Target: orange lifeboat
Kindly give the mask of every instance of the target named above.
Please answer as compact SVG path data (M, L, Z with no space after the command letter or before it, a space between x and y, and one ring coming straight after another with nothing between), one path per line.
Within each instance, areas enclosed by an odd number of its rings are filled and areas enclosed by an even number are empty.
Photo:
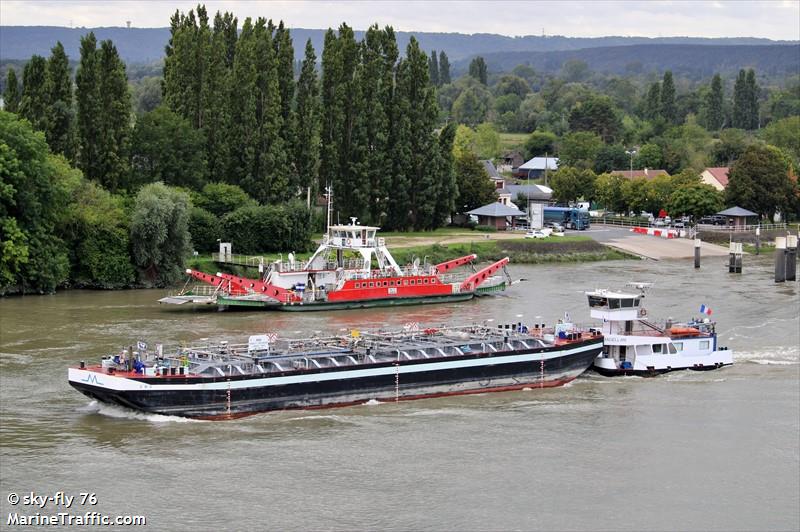
M701 333L698 329L691 327L671 327L668 331L671 336L683 336L698 335Z

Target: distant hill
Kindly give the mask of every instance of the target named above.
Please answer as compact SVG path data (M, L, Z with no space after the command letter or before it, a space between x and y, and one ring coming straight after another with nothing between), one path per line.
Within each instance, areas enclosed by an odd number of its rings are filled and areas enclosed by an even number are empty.
M672 45L697 45L719 47L740 46L745 45L752 48L780 44L798 44L794 42L752 38L708 38L668 37L658 38L613 36L592 38L581 38L557 36L535 36L513 37L494 34L473 34L413 32L397 32L398 44L403 50L412 34L417 37L423 50L445 50L452 62L478 55L499 54L493 59L498 65L515 57L527 57L532 52L542 52L582 50L601 47L605 49L636 46L645 44ZM71 59L77 59L79 55L79 38L92 30L99 40L112 39L124 60L129 63L149 62L162 58L169 38L169 28L126 28L116 27L94 28L73 28L49 26L0 26L0 59L12 59L27 60L34 54L47 56L57 41L61 41ZM319 57L321 53L325 30L293 28L292 33L297 59L302 58L305 41L310 38ZM356 37L360 39L364 31L356 31ZM507 55L510 53L524 54L519 56ZM645 63L647 57L637 59Z
M695 79L707 77L716 73L729 73L744 68L754 68L760 75L779 76L800 74L800 44L766 45L723 45L669 44L646 44L640 45L588 48L577 50L568 50L544 52L497 52L483 55L490 72L510 71L517 65L526 64L539 71L548 72L557 72L567 60L584 60L592 71L617 74L646 73L652 71L660 73L670 69L676 74ZM453 65L454 74L462 73L467 70L469 59L462 59Z

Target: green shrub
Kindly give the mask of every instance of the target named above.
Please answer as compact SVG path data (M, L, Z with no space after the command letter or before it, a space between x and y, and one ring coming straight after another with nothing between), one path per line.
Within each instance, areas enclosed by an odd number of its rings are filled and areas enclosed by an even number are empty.
M203 252L217 251L217 242L221 237L220 219L209 211L200 207L193 207L191 210L188 225L193 246L196 251Z

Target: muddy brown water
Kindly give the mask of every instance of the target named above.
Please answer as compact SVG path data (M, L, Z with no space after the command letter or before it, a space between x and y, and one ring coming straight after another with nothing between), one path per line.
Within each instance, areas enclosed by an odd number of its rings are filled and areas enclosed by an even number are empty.
M709 258L698 273L689 262L618 261L599 264L512 267L514 275L528 278L502 295L460 304L315 313L225 312L158 306L164 291L66 292L51 296L0 299L0 528L5 529L9 513L52 515L61 512L146 515L149 530L674 530L797 530L800 525L800 307L798 284L773 284L769 257L749 257L742 276L728 275L724 258ZM701 302L713 308L722 344L735 350L735 366L712 372L679 372L652 379L630 378L607 379L590 373L561 388L356 406L322 411L268 413L228 422L201 422L139 413L96 404L68 387L65 367L82 359L91 360L136 341L188 342L202 338L234 339L265 331L291 336L372 327L481 321L553 321L568 311L576 322L590 322L582 291L599 287L619 288L627 281L655 282L646 302L651 316L685 318L697 313ZM97 505L74 505L69 511L51 504L44 509L8 504L8 494L96 493Z

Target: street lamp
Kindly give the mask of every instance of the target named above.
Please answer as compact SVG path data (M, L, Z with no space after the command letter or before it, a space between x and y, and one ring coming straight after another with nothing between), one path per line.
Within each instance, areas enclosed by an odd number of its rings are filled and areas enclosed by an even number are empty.
M624 152L630 156L630 167L631 177L634 177L632 176L633 166L633 158L638 152L636 148L632 148L629 150L627 150Z

